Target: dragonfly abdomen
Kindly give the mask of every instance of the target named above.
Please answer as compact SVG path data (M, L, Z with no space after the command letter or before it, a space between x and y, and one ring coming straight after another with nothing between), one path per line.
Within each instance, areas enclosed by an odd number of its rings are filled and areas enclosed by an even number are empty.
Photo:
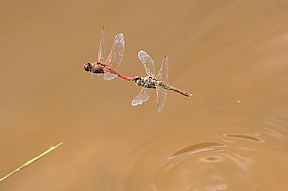
M172 86L169 86L169 90L171 90L180 94L187 97L191 97L192 95L193 94L184 91Z
M177 88L164 83L162 81L158 81L158 86L162 88L167 90L171 90L180 94L188 97L192 96L192 94L184 91Z

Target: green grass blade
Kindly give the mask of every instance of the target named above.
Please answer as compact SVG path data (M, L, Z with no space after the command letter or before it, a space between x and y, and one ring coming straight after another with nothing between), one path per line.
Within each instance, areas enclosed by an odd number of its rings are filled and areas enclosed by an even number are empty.
M20 165L18 168L4 176L5 177L0 178L0 182L4 181L6 179L16 173L25 168L33 163L46 155L57 148L58 147L64 143L61 142L54 146L51 146L50 148L39 155Z

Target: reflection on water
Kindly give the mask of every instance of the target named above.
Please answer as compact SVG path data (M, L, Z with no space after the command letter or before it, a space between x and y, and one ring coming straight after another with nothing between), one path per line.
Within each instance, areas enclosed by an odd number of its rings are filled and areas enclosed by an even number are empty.
M165 190L170 186L165 187L165 189L162 186L168 182L167 177L172 177L175 182L173 190L179 189L186 190L207 190L211 191L218 190L237 189L242 190L244 187L235 188L236 180L245 178L245 174L250 169L254 162L253 155L250 156L249 152L244 153L236 147L239 145L236 141L235 144L222 143L205 143L197 144L181 149L172 155L173 157L169 158L168 162L159 175L161 180L159 187L160 190ZM238 134L232 134L231 138L240 137L249 137L248 141L254 140L250 136ZM223 170L228 168L230 172ZM198 177L202 177L199 181ZM229 135L225 134L225 137Z
M173 151L169 149L171 153L166 155L166 159L158 159L159 161L142 162L141 165L135 166L131 172L133 172L133 179L128 178L128 190L140 190L145 187L143 190L159 191L181 190L200 191L243 190L261 190L267 186L270 188L271 184L257 181L266 179L264 174L268 168L271 175L279 173L279 169L275 170L274 166L276 161L271 161L272 154L277 158L274 149L269 146L268 142L279 141L279 139L275 139L273 133L271 137L260 127L257 132L249 133L224 133L218 137L218 142L207 142L195 143L187 146L183 145ZM153 152L147 155L143 155L141 160L148 160ZM277 131L279 136L288 136ZM166 145L161 148L165 150Z

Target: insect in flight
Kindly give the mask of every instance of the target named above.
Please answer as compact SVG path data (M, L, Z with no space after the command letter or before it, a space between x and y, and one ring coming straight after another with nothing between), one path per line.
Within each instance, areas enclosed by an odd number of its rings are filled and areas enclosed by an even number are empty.
M148 101L151 95L151 89L156 89L157 99L157 109L159 113L163 108L167 97L167 91L165 90L171 90L180 94L189 97L193 95L191 94L179 89L172 86L168 85L168 58L166 55L163 59L161 67L157 75L156 75L154 62L152 59L145 51L142 50L138 52L138 56L140 60L143 64L146 72L148 76L144 77L135 77L134 81L138 86L142 86L142 88L139 94L134 98L132 102L132 106L136 106L141 104L144 102Z
M123 33L118 33L115 37L109 54L106 59L104 55L105 50L104 45L104 27L102 27L99 47L98 54L98 58L96 62L88 62L84 64L83 65L83 69L88 72L89 72L93 75L94 74L103 74L105 80L111 80L118 76L124 79L129 80L134 80L116 71L122 64L123 62L124 52L125 46L124 37Z

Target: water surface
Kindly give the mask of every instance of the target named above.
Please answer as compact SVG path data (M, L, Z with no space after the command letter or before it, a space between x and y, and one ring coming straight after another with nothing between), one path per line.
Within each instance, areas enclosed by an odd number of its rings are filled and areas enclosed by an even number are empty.
M273 1L189 1L176 2L172 1L94 1L41 2L32 0L23 2L4 1L0 3L2 21L0 35L0 85L1 89L0 100L0 168L1 176L13 170L19 165L43 151L53 144L64 142L63 146L31 166L0 184L0 190L16 191L20 190L89 191L95 190L110 191L166 191L279 190L287 190L288 130L288 92L287 88L288 74L288 23L287 2L279 0ZM163 56L167 55L169 59L169 80L171 85L193 92L193 98L187 98L170 91L163 112L157 113L155 95L146 103L135 109L129 104L141 89L134 84L120 79L105 82L101 77L91 80L89 75L80 68L84 62L96 60L100 30L103 24L106 28L106 45L109 50L113 36L120 32L124 32L126 44L125 60L121 72L128 75L145 75L144 69L137 57L137 52L142 48L151 55L159 69Z

